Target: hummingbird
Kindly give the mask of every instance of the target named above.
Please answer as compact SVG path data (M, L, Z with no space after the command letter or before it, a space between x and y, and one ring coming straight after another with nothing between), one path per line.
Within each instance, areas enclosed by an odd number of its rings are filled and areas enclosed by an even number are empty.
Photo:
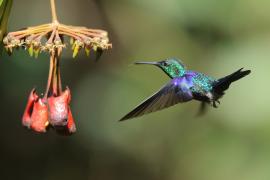
M162 70L171 78L170 82L165 85L161 89L145 100L136 107L122 118L119 120L122 121L137 117L164 109L179 103L187 102L192 100L196 100L201 102L200 113L201 115L205 111L207 103L217 109L217 103L220 104L219 99L224 95L226 90L228 89L232 82L234 82L242 78L251 73L251 70L244 70L242 68L231 74L226 76L219 79L214 78L199 72L188 70L186 68L182 61L176 58L171 58L156 62L135 62L135 64L146 64L153 65L158 67Z

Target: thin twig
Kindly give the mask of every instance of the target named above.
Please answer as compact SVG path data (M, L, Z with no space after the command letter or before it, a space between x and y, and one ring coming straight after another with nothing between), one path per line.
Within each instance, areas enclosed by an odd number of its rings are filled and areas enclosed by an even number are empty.
M51 6L52 20L52 22L55 22L53 23L58 22L57 15L56 11L55 0L50 0Z

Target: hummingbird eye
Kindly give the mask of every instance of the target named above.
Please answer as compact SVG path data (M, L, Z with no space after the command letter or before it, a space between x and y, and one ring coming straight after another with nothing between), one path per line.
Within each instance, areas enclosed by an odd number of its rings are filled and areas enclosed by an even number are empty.
M164 61L160 64L163 66L168 66L168 63L165 61Z

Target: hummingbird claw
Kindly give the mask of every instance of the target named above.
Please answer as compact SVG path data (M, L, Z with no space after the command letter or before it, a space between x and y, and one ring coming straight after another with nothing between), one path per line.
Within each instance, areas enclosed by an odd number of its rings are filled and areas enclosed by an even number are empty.
M218 107L216 104L217 101L213 101L213 107L216 108Z

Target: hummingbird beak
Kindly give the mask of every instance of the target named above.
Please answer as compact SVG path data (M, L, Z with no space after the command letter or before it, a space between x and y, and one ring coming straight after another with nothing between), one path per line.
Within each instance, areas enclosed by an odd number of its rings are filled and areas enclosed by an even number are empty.
M133 64L144 64L155 65L159 65L159 63L157 62L146 62L140 61L142 62L136 62Z

